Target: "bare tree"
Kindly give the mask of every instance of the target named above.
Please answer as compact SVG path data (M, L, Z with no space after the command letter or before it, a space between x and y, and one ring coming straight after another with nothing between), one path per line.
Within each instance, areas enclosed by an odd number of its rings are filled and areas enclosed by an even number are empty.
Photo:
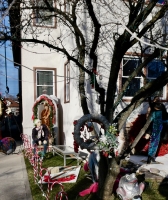
M52 0L31 1L21 0L16 0L14 6L10 9L9 14L11 27L6 27L6 31L0 32L1 40L9 40L13 42L13 47L22 44L30 43L33 44L41 44L46 46L54 51L65 55L74 65L79 67L80 76L79 81L80 100L84 114L90 114L85 92L85 81L89 76L95 89L99 94L101 114L105 116L109 123L118 122L118 130L121 130L130 114L148 98L148 96L152 96L155 92L162 89L168 82L168 71L165 71L154 80L149 82L147 77L143 70L151 61L157 58L161 61L167 53L167 14L168 6L167 1L162 5L157 4L158 0L149 1L141 0L134 1L130 0L115 1L109 0L101 0L97 1L85 0L56 0L54 5ZM111 199L112 190L115 179L119 171L119 163L126 155L124 152L121 157L113 158L108 167L108 170L103 182L100 194L100 198L104 200ZM139 64L136 68L130 75L117 93L117 83L120 71L122 60L126 52L130 52L140 60ZM118 106L135 78L140 74L144 77L145 83L133 96L130 103L125 105L125 107L114 119L114 114ZM56 37L52 38L53 29L46 26L42 28L33 25L39 20L39 24L44 25L48 19L57 18L57 27L61 33ZM6 10L12 0L4 1L2 12ZM43 37L44 28L49 37ZM100 86L99 74L103 77ZM73 41L71 45L67 42L69 38ZM19 34L22 29L22 36ZM166 62L164 67L167 68Z

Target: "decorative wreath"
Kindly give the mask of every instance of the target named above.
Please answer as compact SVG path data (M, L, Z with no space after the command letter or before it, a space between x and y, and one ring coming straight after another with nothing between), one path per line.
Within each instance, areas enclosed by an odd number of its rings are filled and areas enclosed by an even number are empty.
M37 98L33 106L32 111L33 111L32 120L33 120L38 118L38 113L37 115L38 109L38 105L40 104L44 104L47 100L48 105L49 103L50 109L50 131L52 130L53 126L56 122L55 114L56 114L55 106L52 100L50 99L45 95L42 95L38 98Z
M78 152L78 147L80 146L81 149L94 150L98 149L99 150L103 151L108 152L118 146L117 138L117 134L118 132L114 124L111 125L105 117L100 114L88 114L86 115L85 115L78 120L76 120L73 122L74 126L74 130L73 134L74 138L74 151L77 152ZM94 131L93 130L92 122L95 122L99 124L102 129L103 127L105 135L97 135L96 138L97 136L96 140L91 137L92 138L89 138L81 137L81 133L86 127L88 132Z

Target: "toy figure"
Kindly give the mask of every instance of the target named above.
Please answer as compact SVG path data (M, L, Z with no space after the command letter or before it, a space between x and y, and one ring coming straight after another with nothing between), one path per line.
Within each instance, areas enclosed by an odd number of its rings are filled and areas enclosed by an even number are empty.
M116 192L118 196L121 200L141 200L141 195L145 187L145 184L141 182L142 183L138 184L138 180L135 175L135 173L131 173L133 174L128 174L122 177L121 178L119 182L119 185L116 191Z
M42 124L41 121L42 120L36 119L35 118L34 123L35 127L32 129L32 133L33 145L41 145L43 144L44 149L42 153L42 156L45 156L47 149L48 143L49 131L46 125Z

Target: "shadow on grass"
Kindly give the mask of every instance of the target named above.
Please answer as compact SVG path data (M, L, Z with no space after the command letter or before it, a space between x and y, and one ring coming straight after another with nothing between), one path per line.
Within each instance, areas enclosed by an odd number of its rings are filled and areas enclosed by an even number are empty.
M86 200L84 199L91 200L98 200L98 198L96 194L90 194L83 197L81 197L77 194L80 194L78 193L90 187L91 183L92 185L93 183L92 181L87 179L86 177L82 178L81 176L81 178L79 177L80 180L77 181L76 184L75 184L69 188L70 189L66 191L68 195L69 200ZM81 173L80 175L82 175L82 172ZM82 171L82 169L80 170Z
M166 198L164 199L167 200L168 200L168 178L164 178L161 183L160 183L158 188L160 195L161 195Z

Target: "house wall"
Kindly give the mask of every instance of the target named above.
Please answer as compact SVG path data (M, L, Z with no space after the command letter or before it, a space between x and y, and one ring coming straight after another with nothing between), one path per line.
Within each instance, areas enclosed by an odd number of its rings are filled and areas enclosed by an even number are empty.
M23 113L23 130L24 134L26 134L31 135L31 131L33 127L33 121L31 118L33 113L32 110L33 105L35 100L34 93L34 86L33 67L37 66L43 68L41 67L57 68L57 75L63 76L61 77L57 76L57 97L60 101L59 114L60 112L60 121L63 125L60 134L66 135L63 137L67 139L63 142L65 143L74 144L72 143L73 137L72 138L73 126L73 120L80 118L81 115L82 117L82 112L80 104L78 97L78 89L76 84L76 80L71 79L70 90L71 92L70 103L68 103L64 104L64 68L64 63L67 61L63 57L56 53L52 54L43 54L45 55L38 54L32 55L32 53L26 51L26 52L22 51L22 64L28 67L29 67L29 69L25 68L22 68L22 85L23 91L22 89ZM33 50L39 53L42 52L50 52L47 48L43 48L39 46L40 47L34 47ZM71 77L75 76L75 73L74 76L71 70ZM42 49L43 51L40 50Z
M70 81L70 103L64 103L64 65L67 61L67 59L56 51L51 50L48 48L40 44L30 44L28 45L23 43L22 45L23 47L21 51L22 65L22 97L23 119L23 133L31 136L33 126L32 113L33 115L32 108L35 100L34 91L34 78L33 69L34 67L49 68L57 68L57 97L60 101L59 114L60 129L59 129L62 140L59 142L62 144L66 144L73 147L73 138L72 133L74 128L73 121L78 119L83 116L82 108L81 108L79 95L78 84L78 68L71 63L70 64L70 77L73 77ZM105 43L98 52L101 54L98 61L98 69L99 75L103 74L103 80L98 80L98 82L102 84L103 87L107 88L107 83L109 75L109 71L111 59L113 52L114 42L112 39L112 34L116 31L115 27L111 32L109 37ZM86 75L86 95L89 107L91 113L100 113L99 105L95 103L97 98L97 94L95 90L91 88L90 84L90 80L87 80L88 77ZM68 30L62 28L61 24L57 24L57 28L53 28L50 33L50 38L54 38L54 39L58 38ZM145 103L134 111L128 119L128 123L132 121L136 118L138 114L146 112L148 105L149 104ZM74 40L71 36L64 39L64 45L68 48L74 47ZM48 41L48 36L49 32L44 28L40 28L39 39L43 38ZM103 14L107 21L111 22L110 15L110 14L105 15L106 11L103 9L101 13L100 7L97 7L100 18ZM115 115L123 109L128 102L121 102L117 108ZM86 30L87 27L83 27L83 31L88 41L91 37ZM83 24L89 23L86 16L83 15L84 20ZM119 32L122 34L123 30L120 25ZM90 60L87 60L86 65L90 66ZM120 10L117 16L123 12L123 10ZM126 11L123 15L127 16ZM111 20L115 23L114 19ZM117 5L120 7L120 4Z

